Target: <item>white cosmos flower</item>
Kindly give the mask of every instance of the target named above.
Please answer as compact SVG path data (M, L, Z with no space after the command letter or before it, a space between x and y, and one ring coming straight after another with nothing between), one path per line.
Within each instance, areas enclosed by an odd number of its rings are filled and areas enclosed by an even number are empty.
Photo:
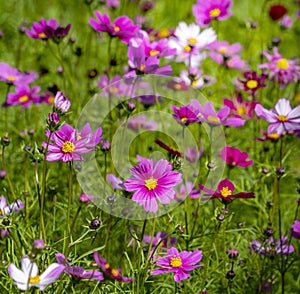
M38 268L37 264L31 261L28 256L23 256L21 262L21 266L22 270L18 269L12 262L8 267L8 272L10 276L14 281L14 283L20 290L25 291L32 287L36 287L43 291L46 287L48 285L52 283L59 278L65 267L65 266L57 263L53 263L49 265L47 269L40 275L38 273Z

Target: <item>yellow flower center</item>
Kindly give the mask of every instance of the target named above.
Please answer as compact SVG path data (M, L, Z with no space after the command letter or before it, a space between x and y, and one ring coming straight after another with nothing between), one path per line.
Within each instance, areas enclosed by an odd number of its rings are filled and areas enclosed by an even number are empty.
M120 28L118 26L114 25L114 30L115 32L119 32L120 30Z
M191 85L195 87L198 85L198 81L194 80L195 81L192 81Z
M159 54L161 52L157 50L151 50L150 52L150 56L155 56Z
M23 103L27 102L29 99L30 98L26 95L24 95L20 97L19 98L18 100Z
M188 41L191 45L193 45L197 44L197 40L194 38L189 38Z
M55 97L54 96L50 96L49 98L48 96L48 102L49 104L53 104L55 99Z
M43 39L47 38L46 34L43 32L39 33L38 36L39 38Z
M210 17L214 17L214 18L219 16L221 12L220 9L216 8L214 9L212 9L209 13Z
M185 45L183 49L184 49L185 52L189 52L193 49L188 45Z
M17 79L14 77L14 76L8 75L7 78L8 81L13 81Z
M112 268L111 273L113 276L118 276L119 274L118 270L117 269L113 269Z
M182 117L181 120L181 121L184 125L188 119L186 117Z
M252 89L257 88L258 84L259 83L255 80L249 80L248 82L247 80L246 86L250 89Z
M143 71L145 69L145 65L141 65L140 67L140 71Z
M145 184L146 188L150 191L150 190L154 190L157 186L157 180L152 177L150 178L146 180L145 179Z
M282 58L278 60L277 63L277 68L285 70L289 68L289 63L287 59L283 58Z
M116 87L109 87L109 92L112 93L118 93L119 91L120 90Z
M280 135L276 133L270 133L272 134L267 134L267 138L271 139L276 140L280 138Z
M66 141L63 145L61 149L63 153L72 153L74 151L75 147L75 146L72 142L68 141Z
M0 216L3 216L4 214L4 210L2 209L0 209Z
M179 84L175 84L174 87L176 90L180 90L181 89L181 85Z
M209 123L219 123L220 121L221 120L217 117L212 116L208 116L207 120L208 120Z
M288 117L284 115L278 115L277 118L279 121L284 122L288 121Z
M177 268L181 266L182 265L182 261L180 257L173 256L175 257L171 258L170 262L170 266L174 268L174 267L178 267Z
M34 277L30 277L29 280L29 284L36 284L40 283L40 279L39 275L38 275Z
M159 38L165 38L169 36L170 34L170 33L168 29L164 28L165 29L160 29L158 33Z
M246 114L247 112L246 107L242 106L239 106L237 109L238 114L241 115L241 116Z
M105 266L106 269L110 268L110 264L108 263L106 263Z
M228 51L227 47L221 46L223 47L221 47L217 50L222 54L228 53L226 52Z
M223 187L220 191L221 195L226 198L227 197L231 195L232 195L232 191L227 188L229 187Z

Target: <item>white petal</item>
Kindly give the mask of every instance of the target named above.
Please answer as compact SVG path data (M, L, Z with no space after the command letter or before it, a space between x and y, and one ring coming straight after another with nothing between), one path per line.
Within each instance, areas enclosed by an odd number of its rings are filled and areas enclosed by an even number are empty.
M285 99L280 99L279 101L278 99L277 105L276 103L275 109L278 115L285 115L287 116L291 111L292 110L290 104L289 100Z

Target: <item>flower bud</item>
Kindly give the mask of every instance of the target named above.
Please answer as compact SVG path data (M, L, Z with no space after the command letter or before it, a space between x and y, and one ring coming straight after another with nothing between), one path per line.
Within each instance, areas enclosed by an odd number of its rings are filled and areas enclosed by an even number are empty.
M6 174L6 170L0 170L0 179L5 179L7 172Z
M226 277L228 279L233 279L235 276L236 275L234 271L232 270L231 270L227 272Z
M44 241L41 239L36 239L38 240L34 240L33 243L34 248L40 250L44 249L45 247Z
M84 193L81 193L79 197L79 201L82 203L90 203L94 198L94 196L91 196Z
M101 149L103 151L109 151L110 149L110 142L108 140L104 140L103 142L102 140Z
M101 221L97 218L96 218L92 220L91 219L90 225L90 229L94 230L98 229L101 225Z
M4 147L9 146L9 145L11 141L9 137L7 136L5 136L1 138L1 143Z
M273 235L273 231L272 228L266 228L264 232L264 233L267 237L271 237Z
M70 101L67 97L66 98L62 92L58 91L55 97L54 102L54 106L57 111L62 113L66 113L69 109L71 105Z
M227 248L226 250L226 254L227 253L229 258L232 259L237 259L239 255L239 252L235 249Z

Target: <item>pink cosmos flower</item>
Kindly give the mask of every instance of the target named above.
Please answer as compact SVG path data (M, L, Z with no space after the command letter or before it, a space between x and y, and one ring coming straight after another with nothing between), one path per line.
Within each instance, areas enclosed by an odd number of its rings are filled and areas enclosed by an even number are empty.
M228 204L226 203L232 202L233 199L238 198L254 198L254 193L252 192L242 192L235 194L233 194L235 187L232 182L225 178L225 179L221 181L218 185L217 191L207 188L202 185L199 185L200 190L204 191L205 192L210 195L211 195L211 198L216 198L221 199L223 203Z
M252 71L248 72L244 72L243 75L245 79L245 80L239 78L238 81L243 85L239 87L238 88L248 92L253 96L255 95L258 89L266 87L265 83L264 85L263 83L267 76L263 74L260 77L255 71Z
M268 110L261 105L260 104L256 105L255 110L257 116L265 120L270 124L268 128L268 133L284 134L288 132L292 132L300 129L300 105L293 109L291 108L289 100L283 98L278 100L276 104L274 109Z
M33 287L39 288L42 291L50 284L57 280L62 273L65 267L56 263L50 264L44 272L40 276L38 273L38 268L37 264L31 261L27 256L23 256L21 261L22 265L22 270L19 270L12 262L8 267L8 272L10 276L14 281L14 283L20 290L25 291Z
M24 208L24 203L19 199L18 199L14 202L12 204L8 205L5 197L2 195L0 198L0 218L3 218L6 214L7 216L9 215L14 212L14 213L18 213L20 210Z
M295 220L292 226L291 227L291 233L292 237L298 240L300 240L300 220Z
M46 160L51 162L60 160L64 162L68 162L73 160L84 161L81 154L87 153L96 149L94 148L102 139L101 135L102 131L101 127L92 133L89 122L87 123L80 132L71 126L67 124L63 125L60 130L56 131L52 134L50 139L54 142L48 145L48 153L46 157ZM44 141L42 145L45 149L47 146L47 142ZM50 133L51 132L47 131L46 134L49 139Z
M163 258L156 259L156 265L160 266L161 268L153 270L150 275L158 275L168 273L174 273L174 281L177 283L190 277L189 271L193 270L203 265L201 264L196 265L202 258L202 250L186 251L178 252L177 248L171 247L167 252Z
M287 15L285 15L282 19L279 24L280 24L281 28L288 29L290 29L293 25L293 21L291 17Z
M192 123L198 122L198 118L196 114L193 110L191 106L187 105L188 106L181 106L178 108L177 106L173 105L172 107L174 112L173 116L179 124L186 126Z
M98 252L95 251L93 254L94 259L98 266L102 271L103 272L105 277L109 279L114 280L121 282L130 283L135 281L133 280L135 279L123 276L122 275L122 270L118 268L114 268L110 266L110 265L105 258L101 257Z
M109 97L107 96L112 95L118 97L119 97L123 96L126 92L128 93L131 91L128 89L132 88L128 85L124 84L122 80L120 75L116 75L109 80L107 76L108 75L101 75L98 80L97 82L97 86L102 90L101 92L101 96Z
M193 99L192 98L191 103L191 104L194 110L197 114L199 121L208 123L211 126L221 125L226 126L240 127L244 125L245 122L246 121L238 117L229 117L230 112L230 108L226 106L222 108L217 112L214 108L212 102L208 101L202 106L200 104L197 100Z
M139 129L154 130L158 129L157 128L157 124L155 121L151 120L147 121L146 117L142 115L138 116L132 117L128 119L127 124L128 129L130 129L134 131L139 131Z
M109 174L106 176L106 180L110 182L114 189L119 190L125 190L124 183L121 179L117 177L113 174Z
M244 152L243 153L240 149L228 146L226 146L221 150L220 157L222 159L230 166L234 167L235 166L245 167L249 166L253 164L253 160L251 160L247 161L248 155L249 157L248 153Z
M267 58L268 62L259 65L258 67L268 72L269 79L272 81L278 81L280 87L284 87L285 85L299 81L300 77L300 66L297 64L298 60L297 58L293 59L287 59L282 56L279 51L277 47L273 47L273 55L266 51L263 52L263 55Z
M36 39L47 40L51 38L52 38L57 41L62 38L66 36L68 34L72 24L68 24L65 28L61 25L57 23L56 19L51 19L47 21L43 18L38 22L34 22L32 26L31 30L26 30L26 34L30 37Z
M187 84L185 85L190 85L194 88L198 89L202 89L203 88L205 84L203 74L204 73L200 70L199 69L190 67L188 70L185 70L181 71L180 76L180 78Z
M117 18L116 18L114 22L111 22L109 15L105 13L101 14L99 11L95 11L96 20L92 18L90 18L89 23L93 28L95 30L101 32L106 32L108 33L110 37L118 37L122 42L127 43L128 43L131 38L139 31L140 27L139 25L134 25L133 21L129 18L126 16L121 16Z
M230 17L233 13L228 9L230 9L232 5L232 1L230 0L198 0L196 4L194 5L193 6L193 13L196 19L196 21L201 27L205 27L209 25L212 20L221 20L221 21L225 20Z
M133 166L130 170L132 177L125 181L124 186L128 192L135 192L133 195L132 200L142 206L147 211L155 213L158 209L158 205L157 200L163 204L169 204L174 198L176 192L173 188L182 181L180 172L172 171L172 165L168 161L161 159L153 165L152 159L144 158L140 158L139 166Z
M31 88L30 87L26 85L21 85L23 86L17 86L16 91L15 93L9 93L7 96L7 100L8 101L4 102L3 106L7 106L20 105L25 108L30 106L32 104L38 104L42 100L40 96L36 94L40 91L40 86L35 86Z

